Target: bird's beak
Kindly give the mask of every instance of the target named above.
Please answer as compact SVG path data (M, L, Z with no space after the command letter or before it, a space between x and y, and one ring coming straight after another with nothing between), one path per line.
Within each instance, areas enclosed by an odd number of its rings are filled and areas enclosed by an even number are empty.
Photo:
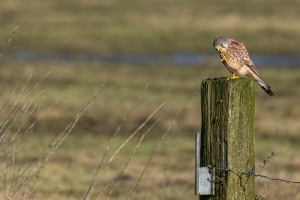
M221 45L218 45L215 47L218 52L220 52L222 48Z

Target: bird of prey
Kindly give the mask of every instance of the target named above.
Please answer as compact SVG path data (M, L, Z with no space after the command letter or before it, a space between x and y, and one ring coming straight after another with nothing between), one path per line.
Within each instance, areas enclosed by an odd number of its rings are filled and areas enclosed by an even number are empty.
M254 64L251 59L250 60L249 54L244 44L238 41L228 38L222 37L218 37L213 41L213 45L214 47L219 53L221 60L221 61L225 66L232 74L232 76L227 78L227 80L232 80L238 78L237 74L238 75L243 76L247 76L257 83L267 94L271 96L275 96L275 95L272 91L270 86L262 80L257 71Z

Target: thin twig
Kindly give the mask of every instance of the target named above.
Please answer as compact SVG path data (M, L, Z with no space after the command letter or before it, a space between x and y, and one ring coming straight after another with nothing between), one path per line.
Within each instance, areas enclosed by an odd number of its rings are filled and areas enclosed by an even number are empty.
M94 176L83 198L85 200L87 200L93 189L96 183L96 178L98 177L99 173L103 173L105 167L103 167L103 163L114 140L123 126L135 109L139 102L140 102L144 95L147 91L150 84L150 83L151 82L147 83L144 89L144 91L142 95L138 97L137 101L136 101L122 121L117 128L114 133L110 140L106 146L106 147L100 161L98 165Z
M11 35L6 44L6 45L2 50L0 54L0 60L9 48L13 38L14 37L16 33L18 28L19 28L19 24L18 26L16 26L12 33L11 34Z

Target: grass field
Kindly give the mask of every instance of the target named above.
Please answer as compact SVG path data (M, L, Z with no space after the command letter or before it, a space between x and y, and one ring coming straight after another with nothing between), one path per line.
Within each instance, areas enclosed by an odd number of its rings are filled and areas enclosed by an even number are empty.
M89 194L91 199L198 199L194 194L194 132L200 129L200 100L198 89L203 79L229 75L222 66L203 67L141 66L104 66L100 64L15 63L2 63L1 80L1 175L2 179L1 190L1 198L26 199L83 199L90 185L94 186ZM273 87L276 97L270 97L256 86L256 115L255 119L256 141L256 171L269 176L299 181L300 177L298 172L300 161L298 156L299 148L299 88L298 69L260 68L261 76ZM256 194L272 199L280 199L288 197L299 198L299 184L290 184L256 178ZM91 106L80 118L74 128L68 128L69 123L76 122L76 116L91 101ZM272 151L276 154L264 168L259 167ZM162 106L151 118L147 119L161 104ZM129 136L133 136L128 143L124 143ZM147 122L140 130L139 127L145 122ZM131 135L137 131L136 135Z
M41 2L34 0L23 1L19 0L2 1L0 12L0 20L1 26L0 41L5 42L15 27L19 25L14 44L15 48L29 50L37 52L96 52L104 54L123 53L166 53L189 52L214 52L212 48L212 40L218 36L225 36L235 38L246 43L251 52L257 54L295 54L300 52L298 47L300 28L297 24L300 16L299 9L300 3L296 0L287 2L278 0L268 0L264 1L256 0L247 1L229 0L224 1L172 0L145 0L141 1L135 0L108 0L66 1L54 0Z
M106 65L102 63L88 63L40 62L24 63L11 59L10 55L17 50L56 54L89 53L107 55L122 53L131 54L173 54L185 52L215 54L212 44L213 39L218 36L232 37L245 43L252 54L299 54L299 1L261 0L244 1L232 0L219 1L177 0L104 0L66 1L6 0L0 4L0 48L2 52L0 60L0 199L88 199L199 199L194 193L194 132L199 131L201 121L199 87L203 79L230 75L218 62L218 57L208 66L156 66ZM256 173L300 182L299 133L300 68L258 66L261 75L272 87L276 96L271 98L256 86L255 138L256 142ZM300 199L299 184L288 184L284 182L256 178L256 194L273 200L286 199ZM273 152L276 156L270 158L262 164Z

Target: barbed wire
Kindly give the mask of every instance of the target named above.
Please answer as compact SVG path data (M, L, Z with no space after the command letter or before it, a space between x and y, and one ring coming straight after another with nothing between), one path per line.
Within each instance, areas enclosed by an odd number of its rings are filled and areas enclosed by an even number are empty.
M274 181L279 181L289 183L296 184L300 184L300 181L293 181L286 179L271 177L259 173L257 174L250 170L247 170L243 173L253 177L258 177ZM277 153L278 149L277 151L272 151L271 150L270 155L269 155L262 161L263 163L262 165L258 165L261 169L262 171L268 163L269 163L272 158L277 156Z
M221 168L210 166L206 166L210 169L214 169L213 168L220 170L222 172L219 174L223 174L225 172L231 172L236 175L240 178L243 176L241 175L246 175L250 177L257 177L266 179L274 181L279 181L284 182L290 184L300 184L300 181L294 181L287 179L280 178L274 177L270 177L266 175L261 174L257 174L252 170L235 170L227 168ZM218 179L220 178L221 180L221 177L218 177ZM213 175L217 176L216 174ZM208 180L208 181L212 182L209 180ZM214 170L209 170L212 171Z
M292 184L300 184L300 181L293 181L286 179L271 177L270 177L266 175L259 174L255 174L254 172L250 170L246 170L243 174L250 175L248 176L254 177L258 177L270 180L277 181L285 182L289 184L291 183Z

